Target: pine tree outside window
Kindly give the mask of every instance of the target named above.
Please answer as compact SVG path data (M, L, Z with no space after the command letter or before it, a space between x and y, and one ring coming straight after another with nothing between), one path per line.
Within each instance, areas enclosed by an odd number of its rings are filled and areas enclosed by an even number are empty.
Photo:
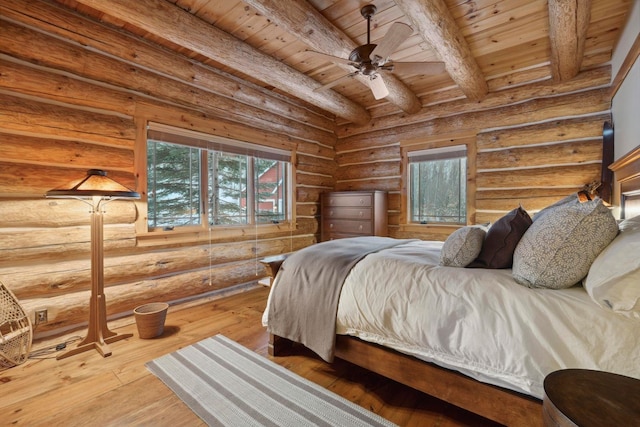
M148 210L149 224L154 227L167 227L191 225L198 225L200 221L200 191L199 178L200 172L199 149L171 144L158 141L149 141L147 150L148 156L148 163L155 166L149 170L147 191L149 196Z
M209 188L209 205L209 224L215 225L249 224L249 216L246 208L248 177L248 170L250 162L248 156L218 151L208 151L207 155L209 170L208 178Z

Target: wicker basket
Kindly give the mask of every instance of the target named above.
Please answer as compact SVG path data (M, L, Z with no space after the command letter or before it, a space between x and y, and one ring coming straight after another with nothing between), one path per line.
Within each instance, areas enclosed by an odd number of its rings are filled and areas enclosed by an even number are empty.
M20 305L14 294L0 282L0 369L6 369L21 364L27 360L32 344L32 326L29 318Z
M161 335L164 331L164 324L169 305L166 303L150 303L139 306L134 309L134 314L139 335L140 338L145 339L154 338Z

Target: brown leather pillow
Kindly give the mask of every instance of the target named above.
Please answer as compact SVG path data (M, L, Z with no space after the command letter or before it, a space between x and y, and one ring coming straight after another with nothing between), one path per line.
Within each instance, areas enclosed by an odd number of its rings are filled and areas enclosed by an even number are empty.
M532 223L530 216L521 206L511 211L491 225L487 233L480 253L476 259L466 267L473 268L485 268L494 269L511 268L513 263L513 255L516 247L521 238Z

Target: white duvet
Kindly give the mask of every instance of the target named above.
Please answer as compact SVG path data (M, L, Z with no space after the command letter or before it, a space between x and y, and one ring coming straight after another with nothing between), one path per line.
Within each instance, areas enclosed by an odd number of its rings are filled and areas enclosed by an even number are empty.
M366 341L378 343L447 368L455 370L481 381L542 398L544 377L550 372L565 368L597 369L640 378L640 321L614 313L597 305L581 286L560 290L530 289L517 284L511 277L511 270L470 269L438 266L441 242L415 241L368 255L356 265L348 276L342 289L337 316L337 333L356 336Z
M597 369L640 378L640 322L605 309L593 302L582 286L561 290L529 289L518 284L511 278L511 270L470 269L438 266L441 242L416 241L369 255L358 263L347 278L342 290L337 317L337 333L357 336L367 341L378 343L460 372L479 380L542 398L544 377L550 372L565 368Z

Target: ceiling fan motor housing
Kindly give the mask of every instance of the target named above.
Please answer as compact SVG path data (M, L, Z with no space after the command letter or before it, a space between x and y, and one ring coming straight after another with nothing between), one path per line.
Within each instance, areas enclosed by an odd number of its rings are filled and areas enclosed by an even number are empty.
M377 69L376 65L373 64L370 58L372 51L376 48L377 44L366 44L356 48L351 52L349 56L349 60L359 65L355 65L363 75L371 75L375 73Z

